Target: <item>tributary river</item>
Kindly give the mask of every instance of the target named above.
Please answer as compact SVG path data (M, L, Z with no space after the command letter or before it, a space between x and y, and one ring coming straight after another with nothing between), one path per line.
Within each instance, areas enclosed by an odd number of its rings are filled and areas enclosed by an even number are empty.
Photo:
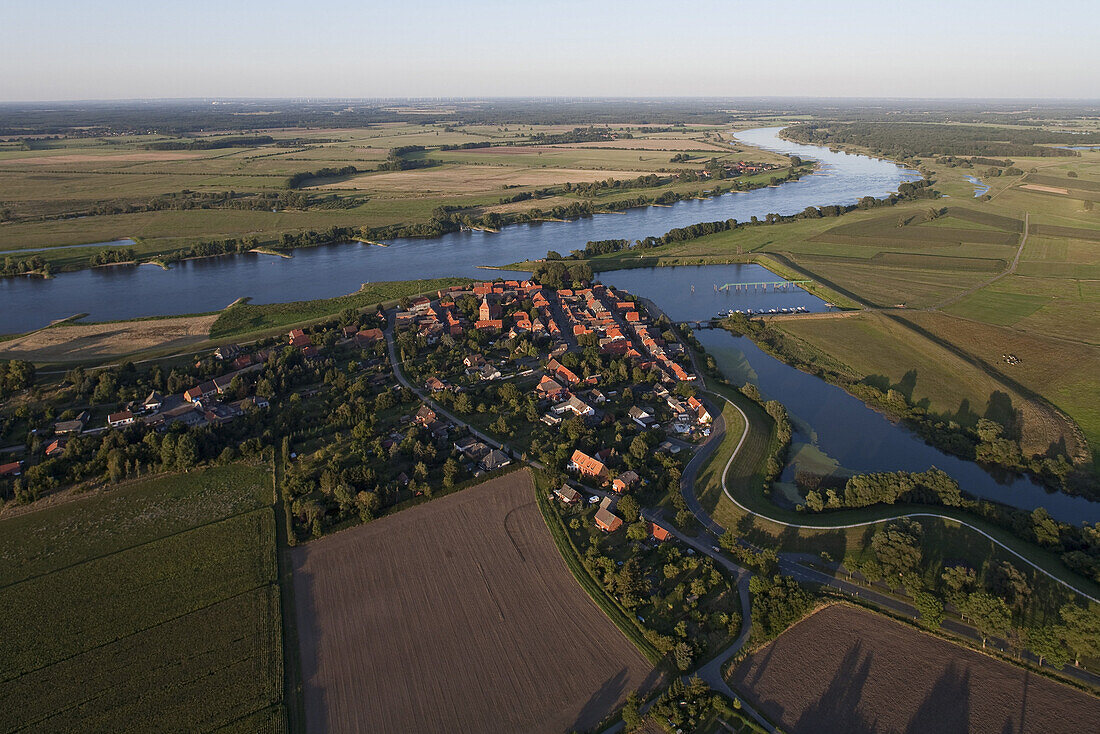
M291 259L251 254L188 261L165 271L153 266L101 268L64 274L49 280L24 278L0 280L0 334L25 331L76 313L87 312L91 321L211 311L246 296L260 303L329 297L355 291L364 282L452 276L495 277L498 273L477 268L541 257L550 249L565 253L591 240L640 238L699 222L733 218L743 221L771 213L794 214L810 206L853 203L865 196L884 197L918 174L887 161L788 142L776 136L780 128L762 128L737 134L742 142L821 162L819 172L783 186L575 220L510 226L499 233L463 232L427 240L394 240L386 247L346 244L296 250ZM1075 523L1100 520L1100 503L1048 492L1025 478L997 480L977 465L946 455L836 387L780 363L757 349L749 340L718 331L700 331L698 336L733 382L755 381L763 393L786 404L797 430L787 479L798 465L816 468L842 467L848 471L922 470L935 465L958 479L966 491L1027 509L1044 506L1058 519ZM715 285L778 279L758 266L711 266L629 270L602 274L602 280L652 299L675 320L709 319L721 309L802 307L820 311L825 305L805 292L714 291Z

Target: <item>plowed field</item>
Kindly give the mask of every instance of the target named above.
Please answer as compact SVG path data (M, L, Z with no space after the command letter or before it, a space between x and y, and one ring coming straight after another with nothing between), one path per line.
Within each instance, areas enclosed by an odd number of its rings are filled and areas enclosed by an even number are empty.
M894 732L909 734L1065 734L1100 731L1100 700L1077 690L866 611L836 604L810 616L746 659L735 669L730 683L791 734L864 734Z
M566 568L537 509L531 475L522 470L310 544L294 552L295 588L307 724L309 731L372 732L558 732L592 727L632 691L647 684L652 667L591 601Z

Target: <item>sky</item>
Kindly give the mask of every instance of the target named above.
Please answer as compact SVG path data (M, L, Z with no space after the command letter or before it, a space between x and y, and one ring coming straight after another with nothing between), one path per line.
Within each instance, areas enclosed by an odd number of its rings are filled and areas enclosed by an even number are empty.
M768 96L1100 99L1100 3L1095 0L924 0L915 3L892 0L664 0L402 0L393 3L374 0L186 0L4 0L0 21L0 102L154 98L289 98L611 96Z

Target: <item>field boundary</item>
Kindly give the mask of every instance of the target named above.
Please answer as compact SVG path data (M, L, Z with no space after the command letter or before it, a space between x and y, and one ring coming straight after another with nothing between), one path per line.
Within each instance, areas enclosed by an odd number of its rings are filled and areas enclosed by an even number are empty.
M623 609L607 593L602 586L585 568L576 547L565 528L561 519L548 503L539 482L535 481L536 500L541 514L561 557L567 568L593 602L638 649L649 662L656 666L660 664L663 657L644 636Z

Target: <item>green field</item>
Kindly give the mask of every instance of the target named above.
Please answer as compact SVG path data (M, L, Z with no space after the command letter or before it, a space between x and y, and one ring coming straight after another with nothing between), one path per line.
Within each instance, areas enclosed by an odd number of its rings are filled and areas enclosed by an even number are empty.
M139 481L111 491L0 521L0 558L4 559L0 590L0 653L6 662L0 699L0 728L69 731L220 730L284 731L280 597L276 579L274 518L270 473L262 467L234 465Z

